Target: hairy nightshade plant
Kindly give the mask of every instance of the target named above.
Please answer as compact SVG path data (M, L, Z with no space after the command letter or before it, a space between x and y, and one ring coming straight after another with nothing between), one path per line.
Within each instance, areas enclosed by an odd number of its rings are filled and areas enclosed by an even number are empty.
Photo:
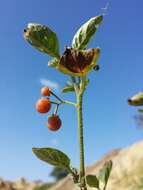
M93 70L99 70L99 66L97 65L97 61L100 55L100 49L99 47L87 49L87 46L93 36L97 31L103 19L103 15L99 15L90 19L80 27L74 36L70 47L66 46L63 54L60 54L59 49L59 42L56 33L52 31L49 27L39 24L28 24L27 28L24 31L24 38L34 47L40 51L49 55L54 58L49 61L48 65L53 68L57 70L70 77L70 81L68 81L62 91L63 93L67 93L71 92L75 93L76 97L76 103L65 100L62 99L58 96L51 90L46 87L42 89L41 93L44 97L39 100L36 104L36 108L38 112L42 113L46 113L50 110L52 105L55 104L55 110L53 114L49 117L48 122L48 128L53 131L59 130L62 124L62 122L58 115L58 110L61 104L67 104L75 107L77 112L78 124L79 145L80 161L80 165L79 169L74 168L71 164L70 158L64 153L59 150L51 148L33 148L33 152L39 159L48 163L55 166L62 167L68 171L73 177L73 181L81 190L85 190L89 187L95 188L99 190L105 190L107 185L108 179L109 178L112 166L112 161L107 161L101 169L98 176L94 175L86 175L85 171L84 156L84 150L83 127L83 111L82 113L83 96L89 82L88 75ZM52 96L55 100L50 100Z

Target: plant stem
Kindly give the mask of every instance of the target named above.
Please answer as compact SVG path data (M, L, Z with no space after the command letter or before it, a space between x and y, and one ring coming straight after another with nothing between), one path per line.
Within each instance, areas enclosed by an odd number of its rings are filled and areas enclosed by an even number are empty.
M51 101L51 103L60 105L61 104L67 104L72 105L76 107L78 105L76 103L68 101L63 100L56 95L56 94L51 91L50 93L58 100L60 101L58 102Z
M59 104L57 104L55 109L54 114L57 115L59 106Z
M79 139L80 155L80 176L81 190L87 190L85 178L85 172L84 157L84 146L83 131L83 122L82 107L83 94L84 90L82 93L78 93L77 96L77 105L78 103L77 109L78 123Z
M50 101L50 103L57 105L62 104L54 101Z
M67 104L77 107L77 104L73 102L69 101L67 101L63 100L62 102L63 104Z
M51 91L50 92L55 98L61 102L62 102L62 99L57 96L56 94Z

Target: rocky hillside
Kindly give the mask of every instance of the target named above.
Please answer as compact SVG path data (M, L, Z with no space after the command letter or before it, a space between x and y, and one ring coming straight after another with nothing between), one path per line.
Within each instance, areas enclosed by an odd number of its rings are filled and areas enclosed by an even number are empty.
M141 141L129 147L120 150L116 150L112 151L106 155L100 160L96 162L96 163L89 167L87 169L86 173L89 174L98 174L99 169L102 167L105 162L106 161L111 159L113 162L113 168L111 174L110 179L107 186L107 190L143 190L143 141ZM76 190L79 188L76 188L72 182L71 178L68 175L68 177L61 181L55 186L50 189L51 190ZM91 190L91 188L88 189Z
M19 180L14 182L6 181L4 181L1 177L0 182L0 190L32 190L38 185L42 183L40 182L35 182L31 183L33 182L28 182L26 179L22 178Z
M143 141L141 141L129 147L123 149L117 150L112 151L106 155L100 160L96 162L96 163L89 167L87 167L86 173L89 174L98 174L99 169L100 169L107 160L112 160L113 162L113 168L111 174L110 179L107 186L107 190L143 190ZM22 178L21 180L13 182L7 182L1 179L0 180L0 190L45 190L45 185L47 184L41 184L43 183L39 181L35 182L28 182L24 179ZM50 188L46 188L49 190L77 190L78 188L74 186L70 177L69 176L64 179L60 181L55 185ZM90 187L89 190L91 190Z
M0 190L44 190L50 187L51 187L52 184L48 183L43 183L42 181L38 181L30 182L25 179L26 178L21 178L20 180L12 182L3 180L4 179L0 178Z

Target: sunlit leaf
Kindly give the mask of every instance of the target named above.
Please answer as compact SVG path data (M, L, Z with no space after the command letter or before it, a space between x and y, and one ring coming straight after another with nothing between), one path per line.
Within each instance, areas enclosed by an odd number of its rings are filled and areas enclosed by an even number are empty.
M69 169L70 167L70 160L68 156L64 153L56 149L50 148L34 148L32 149L34 154L41 160L55 166L62 167Z
M44 25L31 23L29 25L28 23L27 29L24 30L24 38L33 46L40 51L49 54L51 56L59 58L59 44L57 36L55 32L54 32L48 27Z
M107 189L106 188L107 183L112 169L112 161L111 160L107 162L106 162L101 170L100 170L98 178L100 182L100 185L103 190Z
M72 43L72 47L77 49L82 50L86 49L87 46L89 42L95 33L98 29L100 25L101 24L103 19L103 15L99 15L99 16L94 17L89 20L81 26L74 36Z

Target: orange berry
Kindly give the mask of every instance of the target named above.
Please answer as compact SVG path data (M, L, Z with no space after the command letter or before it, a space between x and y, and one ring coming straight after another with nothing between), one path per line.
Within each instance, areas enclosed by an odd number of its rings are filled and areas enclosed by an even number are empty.
M48 124L47 125L49 129L53 131L57 131L61 126L62 122L61 120L57 115L53 114L48 118Z
M48 87L44 87L42 88L41 89L41 94L44 96L50 96L50 89Z
M50 99L39 99L36 103L36 110L40 113L47 113L51 108L51 104L49 100Z

